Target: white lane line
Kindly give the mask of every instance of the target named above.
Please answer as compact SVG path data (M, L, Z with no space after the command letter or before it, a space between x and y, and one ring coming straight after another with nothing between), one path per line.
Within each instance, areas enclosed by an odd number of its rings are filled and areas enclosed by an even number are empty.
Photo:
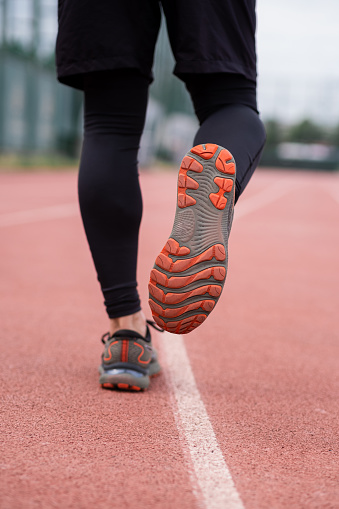
M56 205L38 209L34 209L2 214L0 216L0 227L5 227L26 224L35 222L68 217L79 215L79 206L75 203L67 203L69 204Z
M336 188L330 189L326 187L327 192L331 195L336 202L339 203L339 190L335 189Z
M165 332L158 336L161 349L164 355L167 366L166 378L175 399L175 413L178 430L183 437L187 444L195 475L190 477L194 489L196 482L202 494L205 509L244 509L243 505L217 441L205 407L197 388L182 336Z
M79 215L79 206L75 203L68 203L59 205L10 213L0 214L0 227L5 227L32 223L36 222L68 217ZM291 184L285 180L279 180L255 195L239 203L235 208L235 218L239 218L244 216L253 211L273 202L291 190ZM296 188L295 183L292 188Z
M273 202L275 201L292 190L294 190L302 184L293 182L293 184L285 179L280 180L275 182L271 185L265 188L260 192L251 197L239 202L235 207L234 212L235 219L238 219Z
M194 471L191 480L193 487L197 484L202 495L205 509L245 509L233 481L230 472L220 449L205 407L197 388L182 336L172 334L165 332L159 336L159 343L167 364L167 371L165 375L175 399L175 414L178 430L183 437L187 444ZM240 218L273 202L291 191L291 183L282 178L252 197L245 200L235 207L235 217ZM301 183L293 183L293 189L300 187Z

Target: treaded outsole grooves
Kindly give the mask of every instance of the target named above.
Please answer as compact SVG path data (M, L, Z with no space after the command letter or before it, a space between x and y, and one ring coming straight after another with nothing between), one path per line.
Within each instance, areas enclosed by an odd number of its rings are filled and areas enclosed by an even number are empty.
M190 332L202 323L213 309L221 293L226 276L227 253L224 245L217 242L201 252L192 253L189 247L185 243L170 237L166 244L156 259L154 267L151 272L149 286L149 303L155 322L167 331L182 334ZM207 175L211 175L211 164L217 175L213 179L216 191L204 197L219 211L223 211L227 205L228 197L224 195L232 192L230 204L234 202L234 187L235 165L233 158L229 151L214 144L197 145L183 158L179 172L178 181L178 209L184 209L190 207L204 207L204 201L197 205L197 200L202 193L199 189L199 174L204 173L205 165L209 165ZM225 178L227 174L234 178ZM203 268L198 265L204 262Z

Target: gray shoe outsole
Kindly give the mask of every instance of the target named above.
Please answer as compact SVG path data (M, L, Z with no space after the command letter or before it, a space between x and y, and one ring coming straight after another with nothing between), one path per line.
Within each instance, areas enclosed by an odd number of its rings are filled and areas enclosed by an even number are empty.
M149 287L149 302L153 318L158 325L169 332L181 334L189 333L202 323L214 308L221 294L226 278L228 262L228 240L233 217L236 171L234 158L226 148L212 144L207 144L193 147L182 160L178 178L178 198L173 228L169 239L159 255L151 272Z

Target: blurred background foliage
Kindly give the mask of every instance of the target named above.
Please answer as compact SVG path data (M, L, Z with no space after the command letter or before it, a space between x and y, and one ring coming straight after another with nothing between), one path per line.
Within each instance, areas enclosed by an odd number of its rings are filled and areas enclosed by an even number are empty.
M82 93L59 84L55 75L54 49L57 26L57 0L0 0L0 162L2 167L21 166L29 168L39 166L63 166L76 164L81 149L82 129ZM155 80L151 87L148 113L140 153L141 165L150 165L160 160L172 163L181 160L182 156L190 147L198 124L187 92L183 83L171 75L175 63L170 49L164 22L160 31L155 55L154 70ZM274 115L265 114L264 119L267 132L267 142L261 164L268 166L333 169L339 169L339 123L324 124L313 118L302 118L289 122ZM279 102L280 87L275 100Z

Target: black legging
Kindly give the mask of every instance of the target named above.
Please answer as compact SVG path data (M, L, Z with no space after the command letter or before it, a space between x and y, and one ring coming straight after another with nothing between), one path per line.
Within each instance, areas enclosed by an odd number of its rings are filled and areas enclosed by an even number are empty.
M85 108L84 137L79 176L79 198L83 222L105 301L107 312L111 319L135 313L141 309L137 290L136 273L139 228L142 212L142 199L139 184L137 158L140 140L144 125L148 95L149 80L134 70L99 72L88 74L85 78ZM201 124L193 144L216 143L229 149L235 158L237 165L236 201L245 188L258 163L265 139L264 129L256 111L255 84L238 75L187 75L185 80L192 97L196 112Z

